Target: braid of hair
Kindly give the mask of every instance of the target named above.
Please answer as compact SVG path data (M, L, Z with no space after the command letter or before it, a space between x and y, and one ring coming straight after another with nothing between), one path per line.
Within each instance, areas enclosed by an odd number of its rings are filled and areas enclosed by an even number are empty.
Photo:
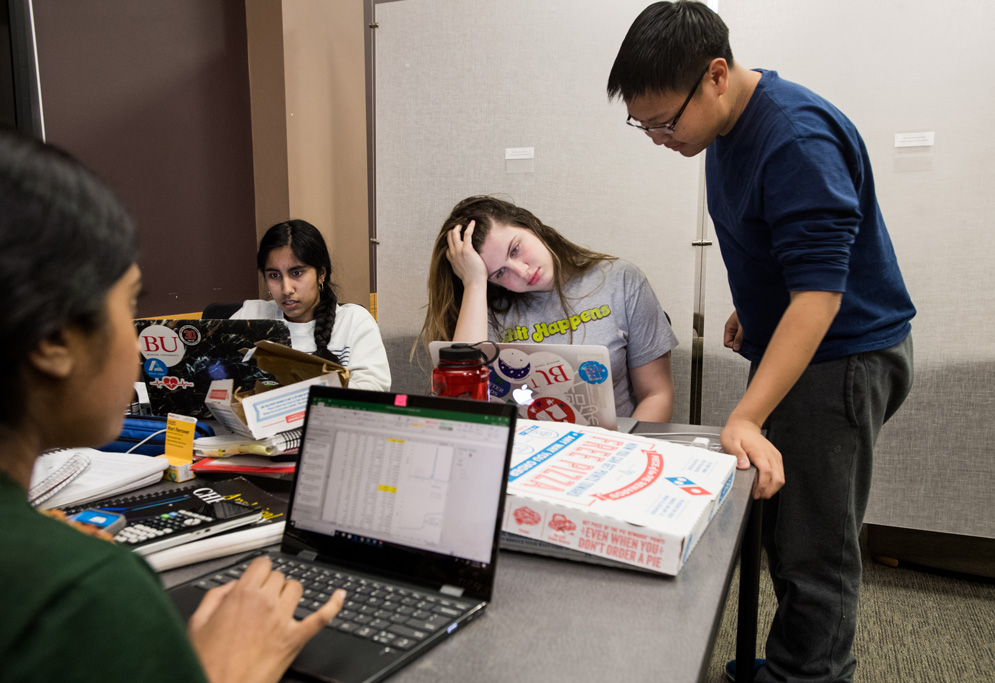
M330 283L327 279L322 285L320 292L321 300L315 311L315 320L314 337L316 348L314 355L341 365L341 361L328 347L335 321L336 314L337 298Z

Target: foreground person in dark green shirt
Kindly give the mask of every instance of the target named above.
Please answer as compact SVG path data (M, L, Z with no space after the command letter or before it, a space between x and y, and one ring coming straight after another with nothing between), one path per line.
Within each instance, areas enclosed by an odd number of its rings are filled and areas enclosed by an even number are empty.
M304 644L338 613L345 594L340 590L318 611L298 623L292 616L303 589L271 569L267 559L256 560L240 580L209 591L184 631L183 624L146 563L126 550L42 515L28 505L26 493L37 454L52 448L99 445L110 441L120 430L139 360L132 318L141 284L133 226L124 210L105 187L74 160L54 148L0 131L0 288L6 300L0 311L0 338L5 344L0 373L0 681L89 681L154 683L160 681L277 681Z
M67 524L47 518L28 505L25 490L0 471L0 545L3 549L0 592L3 616L0 620L0 678L5 681L103 680L166 681L205 681L199 662L186 637L182 623L162 589L154 572L137 556L106 541L87 536Z

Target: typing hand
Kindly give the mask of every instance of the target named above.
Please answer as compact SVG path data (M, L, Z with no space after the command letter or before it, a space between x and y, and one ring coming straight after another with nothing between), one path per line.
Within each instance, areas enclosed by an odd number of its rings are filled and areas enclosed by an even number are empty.
M746 469L752 464L757 468L758 474L753 493L753 498L770 498L785 484L785 478L781 453L762 435L760 428L755 424L747 420L730 418L720 436L720 440L725 452L737 457L737 468Z
M261 557L253 561L239 580L215 588L208 592L188 622L188 634L211 683L269 683L278 681L295 657L307 642L335 617L345 600L345 591L337 590L321 608L298 622L292 617L304 590L299 582L286 579L281 572L272 570L269 558Z
M471 238L475 227L475 221L471 221L463 232L461 226L456 226L447 234L448 248L446 255L455 273L466 286L475 283L485 284L487 280L487 269L485 263L473 247Z

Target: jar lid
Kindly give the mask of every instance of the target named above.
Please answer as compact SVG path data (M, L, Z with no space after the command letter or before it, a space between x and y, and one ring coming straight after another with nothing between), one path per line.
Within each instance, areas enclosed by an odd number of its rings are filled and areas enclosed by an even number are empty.
M439 349L439 355L440 361L460 362L473 361L478 361L483 362L485 357L483 353L480 349L473 345L465 343L455 343L450 346Z

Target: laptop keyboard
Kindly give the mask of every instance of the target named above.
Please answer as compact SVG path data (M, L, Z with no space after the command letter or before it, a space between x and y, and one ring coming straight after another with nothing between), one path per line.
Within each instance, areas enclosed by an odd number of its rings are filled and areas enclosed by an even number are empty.
M270 558L274 568L303 584L304 591L294 615L298 619L304 618L322 606L336 589L344 589L348 594L340 612L326 627L402 650L410 649L442 628L447 628L468 610L468 605L453 599L401 587L292 559L278 556ZM194 585L207 590L239 578L250 563L244 562L223 572L203 579Z

